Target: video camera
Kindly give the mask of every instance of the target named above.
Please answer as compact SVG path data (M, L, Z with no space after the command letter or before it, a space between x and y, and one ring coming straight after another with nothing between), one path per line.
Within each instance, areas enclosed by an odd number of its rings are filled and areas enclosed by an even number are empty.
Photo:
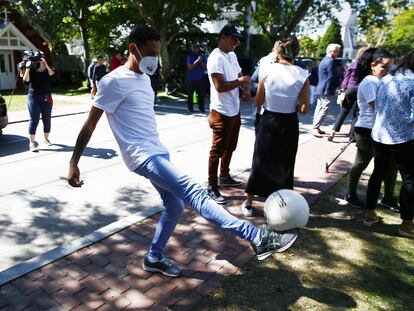
M36 69L40 68L40 64L41 58L44 58L44 53L40 51L26 50L25 52L24 50L24 55L22 60L17 66L18 70L21 70L25 68Z

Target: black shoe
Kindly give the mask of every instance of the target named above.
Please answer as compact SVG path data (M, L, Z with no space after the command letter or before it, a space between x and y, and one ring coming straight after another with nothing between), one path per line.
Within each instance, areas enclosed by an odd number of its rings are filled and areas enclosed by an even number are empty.
M162 256L159 260L155 262L151 262L148 258L148 254L146 254L144 258L144 262L142 266L143 269L150 272L158 272L170 277L177 277L181 274L181 270L175 262L175 261L165 256Z
M398 200L394 197L389 198L383 197L380 203L380 205L393 211L398 212L400 211L399 204L398 205Z
M364 207L363 203L361 202L357 196L346 195L344 199L350 206L360 209L363 209Z
M224 178L219 176L218 181L218 185L221 186L225 186L229 187L240 186L242 183L239 181L234 180L230 175Z
M260 231L260 244L256 245L252 242L251 245L255 252L257 256L258 260L263 260L275 253L280 253L285 251L293 245L296 240L298 236L299 230L297 229L288 230L288 231L279 232L272 230L270 227L264 226L259 229Z
M217 204L226 204L227 202L226 200L220 193L217 186L209 186L207 190L208 194L212 200L213 199Z

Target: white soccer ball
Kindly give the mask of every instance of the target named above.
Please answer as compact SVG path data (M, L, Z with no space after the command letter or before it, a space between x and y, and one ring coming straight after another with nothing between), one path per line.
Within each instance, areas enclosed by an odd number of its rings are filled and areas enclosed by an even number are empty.
M303 228L307 223L309 216L309 205L302 195L292 190L286 189L282 189L272 193L266 200L264 210L266 220L268 225L275 231L284 231L296 228Z

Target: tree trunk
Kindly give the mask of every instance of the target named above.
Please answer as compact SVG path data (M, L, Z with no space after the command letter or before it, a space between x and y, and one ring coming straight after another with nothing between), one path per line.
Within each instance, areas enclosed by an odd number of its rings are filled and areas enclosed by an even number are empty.
M251 14L252 8L251 3L248 3L245 8L245 45L244 56L247 57L249 56L250 52L250 46L251 36L250 32L251 20Z
M82 9L80 9L80 14L78 19L78 23L80 28L81 39L83 44L84 49L83 56L83 71L87 77L87 69L88 65L87 65L90 61L90 50L88 41L89 37L87 30L85 19Z
M309 9L313 4L315 0L303 0L300 5L296 11L293 17L283 26L281 31L280 32L280 37L285 37L289 35L306 15Z
M160 30L159 28L161 47L161 64L163 77L166 77L167 73L168 73L170 64L169 61L168 43L167 36L167 30L165 26L161 26Z

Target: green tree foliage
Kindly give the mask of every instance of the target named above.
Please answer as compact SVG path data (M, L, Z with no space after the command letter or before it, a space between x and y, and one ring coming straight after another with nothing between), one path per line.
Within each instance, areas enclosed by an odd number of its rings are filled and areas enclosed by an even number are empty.
M327 46L331 43L335 43L339 44L343 46L342 42L341 33L341 26L338 21L339 20L333 19L332 22L327 29L325 33L321 39L318 45L317 52L317 57L320 57L326 54L326 50Z
M305 36L304 36L299 39L300 45L300 49L299 56L302 57L316 57L318 45L319 45L320 38L314 40L309 37Z
M39 25L38 29L49 42L52 49L55 53L64 53L64 43L74 39L81 39L85 48L86 62L98 54L111 54L115 50L125 50L127 34L134 24L147 24L157 29L161 33L162 49L162 63L166 71L170 65L170 57L174 59L175 54L172 43L179 37L184 39L184 44L189 45L185 41L186 33L203 33L199 26L205 21L215 21L223 17L222 13L229 10L242 12L239 16L238 23L243 26L248 20L243 13L250 9L251 1L247 0L232 1L228 0L195 0L191 1L183 0L126 0L122 1L116 0L18 0L9 2L22 13L33 26ZM300 21L305 20L320 24L331 18L333 9L340 8L341 0L291 0L287 1L257 0L251 14L253 25L259 27L272 43L277 38L294 32ZM368 38L374 38L378 42L384 39L374 37L379 33L384 37L390 32L383 30L393 24L389 22L391 16L407 7L413 0L347 0L358 13L359 25L362 31L366 31ZM254 50L257 46L251 42L251 54L257 54ZM309 47L306 53L312 51ZM247 47L243 51L250 51Z
M367 43L373 46L380 46L384 45L385 41L390 34L392 25L391 21L414 3L414 0L368 0L364 1L358 0L350 0L348 1L355 10L358 18L358 26L360 27L361 33L365 34Z
M305 19L309 21L321 23L327 18L332 17L332 10L340 7L340 0L334 0L329 1L321 0L297 0L285 1L259 0L255 3L257 3L255 12L253 13L254 25L260 28L265 33L274 35L278 37L282 37L294 32L298 24ZM243 3L243 1L239 1L238 3Z
M220 17L220 13L226 10L233 2L228 0L194 0L190 1L184 0L172 0L168 1L160 0L139 0L141 1L129 0L129 9L136 13L143 19L145 23L153 27L159 31L161 38L161 53L162 63L164 74L170 66L170 55L169 46L179 33L186 32L199 31L199 25L208 20L216 20Z
M414 4L411 8L406 10L399 15L395 17L392 23L391 30L388 37L386 41L386 45L388 49L398 55L402 55L407 53L412 49L414 49Z

